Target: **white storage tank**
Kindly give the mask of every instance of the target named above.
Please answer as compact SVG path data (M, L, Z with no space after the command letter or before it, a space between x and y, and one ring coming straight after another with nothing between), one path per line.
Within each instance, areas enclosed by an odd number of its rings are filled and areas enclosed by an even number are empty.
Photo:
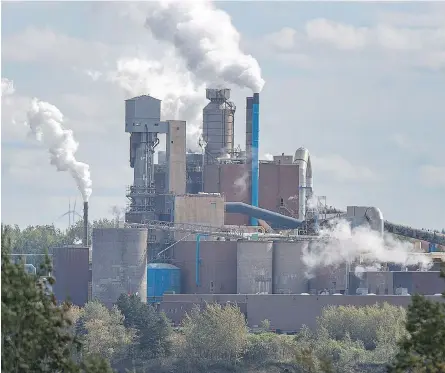
M273 269L272 265L273 259L273 242L247 241L238 241L237 248L237 294L272 294L272 277Z
M147 242L148 230L145 228L102 228L98 229L93 229L92 250L92 296L110 308L122 293L129 294L138 294L142 302L146 302L147 292L147 272L146 268L147 258Z

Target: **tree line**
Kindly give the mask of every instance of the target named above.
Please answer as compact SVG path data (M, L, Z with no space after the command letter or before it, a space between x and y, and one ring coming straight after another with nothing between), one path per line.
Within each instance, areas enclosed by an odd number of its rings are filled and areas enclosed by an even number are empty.
M141 302L138 297L122 294L110 310L97 301L90 301L82 309L68 304L57 306L54 297L48 293L40 278L26 273L22 265L11 262L9 254L11 250L10 233L2 227L2 346L2 368L6 372L68 372L100 373L123 372L264 372L326 373L331 372L382 372L445 373L445 304L416 295L412 297L412 302L407 310L387 304L364 307L341 306L325 308L317 321L317 327L313 330L303 327L297 335L279 335L270 331L270 323L265 319L257 330L250 330L243 315L236 305L207 304L188 313L181 327L173 328L165 315L149 305ZM48 259L42 266L50 266Z

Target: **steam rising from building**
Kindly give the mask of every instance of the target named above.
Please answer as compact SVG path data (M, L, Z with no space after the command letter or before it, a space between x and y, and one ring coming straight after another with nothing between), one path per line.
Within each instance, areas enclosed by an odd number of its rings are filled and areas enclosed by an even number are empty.
M175 50L184 60L188 69L200 80L210 85L227 83L249 88L254 92L260 92L265 83L261 76L261 70L255 58L242 52L240 48L240 34L232 24L229 15L223 11L216 8L212 2L199 0L179 2L175 1L157 1L149 3L148 12L145 24L155 38L174 46Z
M310 276L316 268L327 267L332 266L337 267L344 263L355 263L359 264L358 272L379 268L381 263L391 263L405 266L418 265L426 271L431 265L431 259L417 251L412 243L399 241L388 235L382 235L377 231L365 226L360 226L353 229L347 220L338 219L333 221L330 227L325 228L320 231L320 241L316 241L307 246L303 253L302 260L307 269L307 275Z
M31 134L39 141L47 147L50 154L50 163L56 167L58 171L68 171L74 179L80 192L81 192L84 202L87 202L92 192L92 183L88 164L77 161L75 155L79 145L75 140L72 131L63 128L64 117L58 108L51 104L34 98L31 102L31 106L27 113L27 122L31 130Z

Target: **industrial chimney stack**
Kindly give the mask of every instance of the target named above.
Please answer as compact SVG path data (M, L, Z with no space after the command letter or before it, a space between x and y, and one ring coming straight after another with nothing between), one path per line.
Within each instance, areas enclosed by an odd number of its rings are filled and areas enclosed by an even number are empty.
M83 213L84 213L83 218L83 225L84 223L83 230L83 244L84 246L88 246L88 202L84 202L84 206Z

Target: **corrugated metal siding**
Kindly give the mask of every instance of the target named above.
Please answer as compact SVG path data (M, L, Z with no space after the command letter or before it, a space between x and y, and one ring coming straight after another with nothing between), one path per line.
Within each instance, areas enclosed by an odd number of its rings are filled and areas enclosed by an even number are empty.
M200 255L201 259L200 270L200 281L201 285L198 289L196 285L196 241L185 241L179 242L174 246L173 259L173 264L181 269L181 289L183 293L192 294L209 294L213 293L218 294L235 294L237 283L237 245L236 241L206 241L203 236L200 245Z
M88 286L90 278L89 263L89 247L67 246L69 247L62 247L54 248L53 255L54 276L56 280L53 288L55 296L58 302L63 302L69 298L72 303L78 306L84 306L88 301Z
M147 267L147 302L156 302L160 300L165 293L172 293L177 294L181 293L181 282L180 269L174 266L170 265L167 267L161 267L154 265L149 264Z
M259 206L269 210L288 215L293 215L288 211L298 211L297 200L288 198L298 195L299 170L297 165L288 165L268 163L260 163L259 174L260 179L259 186ZM220 193L224 195L227 202L242 202L250 204L250 186L248 169L248 165L244 164L223 164L219 165L206 165L204 169L204 191L210 193ZM249 217L238 214L226 214L225 225L249 225Z
M285 164L261 163L260 168L259 199L259 206L266 209L283 214L293 216L298 212L298 199L288 199L298 195L299 169L298 165L293 164L289 165Z

